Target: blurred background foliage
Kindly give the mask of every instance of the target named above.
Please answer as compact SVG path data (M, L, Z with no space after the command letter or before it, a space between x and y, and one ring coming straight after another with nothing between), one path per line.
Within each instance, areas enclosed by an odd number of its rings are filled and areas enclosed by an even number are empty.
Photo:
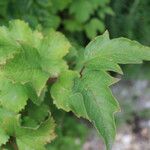
M150 31L150 16L149 18L150 12L150 1L148 0L112 0L111 3L112 8L115 14L115 17L109 17L108 26L110 32L113 37L123 36L131 39L136 40L146 45L150 45L150 37L149 39Z
M80 69L80 64L82 64L82 60L84 49L83 47L92 39L96 36L103 33L106 29L109 30L110 36L112 38L122 36L135 40L143 44L150 46L150 0L0 0L0 25L7 25L9 20L16 19L22 19L29 23L30 26L34 29L39 29L44 33L51 28L53 28L65 34L71 42L73 46L70 50L70 53L65 58L68 62L70 68ZM47 150L64 150L68 149L73 150L80 150L82 145L86 139L88 127L84 125L89 123L82 123L84 122L74 117L73 114L67 114L62 111L56 111L54 105L50 104L52 112L55 117L56 121L59 125L57 128L57 133L58 137L52 144L47 146ZM144 64L138 66L132 65L123 66L123 71L124 69L126 79L145 79L150 80L150 63L145 62ZM133 110L131 106L135 104L134 98L127 102L121 101L120 103L124 110L127 112L121 116L121 121L118 120L117 122L122 122L122 117L124 122L130 120L134 120L134 112L139 116L148 116L150 111L146 110L142 110L142 112L137 111ZM76 66L76 61L80 62L78 66ZM47 97L46 95L46 100L49 100L49 93ZM146 119L149 117L145 117Z
M34 28L35 28L40 25L45 30L51 28L57 29L63 32L69 36L79 40L82 44L84 41L85 37L89 39L94 38L97 34L98 33L104 32L105 28L105 22L104 24L105 16L108 14L112 15L114 14L112 10L109 6L108 3L109 5L110 0L100 0L102 1L96 0L1 0L0 3L0 22L1 24L8 23L8 20L18 18L22 19L28 22L29 22L30 26Z

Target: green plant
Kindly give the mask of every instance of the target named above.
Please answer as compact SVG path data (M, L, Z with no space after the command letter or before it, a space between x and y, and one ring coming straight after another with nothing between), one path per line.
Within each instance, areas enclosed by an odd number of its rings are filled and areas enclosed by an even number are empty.
M144 44L149 45L150 45L150 41L149 37L150 33L150 24L149 26L150 19L149 14L150 10L149 5L150 5L150 1L148 0L112 0L112 8L115 14L115 15L109 18L108 21L108 27L112 37L124 36L131 39L136 40ZM143 30L139 30L142 26Z
M150 31L150 19L149 15L150 9L149 4L150 6L150 1L148 0L112 0L111 3L111 7L113 10L115 14L114 16L109 16L107 19L106 27L108 28L111 36L113 38L117 37L122 36L135 40L141 43L149 46L150 44L150 37L149 39ZM136 78L149 79L150 75L149 77L150 72L149 70L150 64L147 62L144 63L144 64L136 66L137 65L127 65L123 66L123 71L124 69L127 74L125 74L126 79L127 78ZM142 27L142 30L139 29Z
M65 110L67 112L72 111L76 116L85 118L91 122L102 136L106 144L107 150L111 149L115 136L115 130L114 113L120 110L119 105L115 98L113 96L109 87L119 80L109 74L109 71L122 74L122 70L118 64L140 63L144 60L150 60L150 48L143 46L137 42L122 38L110 39L107 31L102 35L96 38L86 46L82 61L76 62L77 70L73 66L74 69L70 70L64 57L68 53L71 46L67 39L60 33L52 30L51 30L44 35L36 30L32 31L27 24L22 21L16 20L9 23L9 27L8 28L4 26L0 27L0 108L0 141L1 149L38 150L44 150L46 144L52 141L55 137L55 124L51 112L50 104L45 99L45 94L48 85L51 86L50 91L51 98L49 98L49 101L53 101L57 108Z
M74 150L81 150L82 148L82 146L85 141L85 137L87 136L87 131L90 129L87 129L87 127L76 119L75 118L74 116L67 113L61 112L62 113L58 116L60 121L59 122L56 118L57 127L56 130L57 138L45 147L49 150L67 150L65 149ZM55 112L58 113L58 110ZM63 117L62 115L63 113Z
M94 38L98 33L102 33L105 29L104 19L107 14L112 15L113 15L113 12L109 5L110 0L102 0L101 2L98 0L33 0L1 0L0 5L0 24L4 24L4 21L7 25L8 20L13 19L22 19L29 23L32 28L35 28L40 25L42 26L42 30L46 30L50 28L58 29L70 37L80 42L85 42L87 38Z

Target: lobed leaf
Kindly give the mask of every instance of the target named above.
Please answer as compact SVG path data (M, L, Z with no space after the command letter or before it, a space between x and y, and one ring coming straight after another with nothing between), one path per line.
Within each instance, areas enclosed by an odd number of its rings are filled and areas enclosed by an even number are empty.
M53 31L55 30L50 30L47 36L43 39L41 44L38 50L39 53L42 58L42 67L45 71L49 72L50 76L57 77L61 71L63 71L67 69L68 67L66 63L63 59L63 57L69 52L69 48L72 46L70 44L65 37L65 36L58 32Z
M67 65L63 58L67 53L70 47L70 43L67 40L62 34L57 32L53 30L50 30L47 36L43 36L40 32L36 31L32 31L27 24L20 20L10 21L8 28L4 27L0 27L0 53L2 54L0 57L0 64L2 64L0 67L0 87L1 91L0 96L0 103L3 107L15 112L19 112L24 108L29 98L35 103L39 105L42 101L42 96L45 92L45 85L47 81L50 77L57 77L60 73L62 71L67 69Z
M45 147L44 147L46 143L51 142L55 137L54 131L55 125L53 118L50 115L48 119L39 125L33 128L34 127L21 126L20 122L21 122L19 115L17 115L17 114L7 110L8 109L0 108L0 138L1 136L0 143L0 147L3 143L4 145L8 140L10 136L16 138L17 146L19 149L20 150L24 150L28 149L32 150L45 150Z
M27 24L20 20L10 21L8 28L4 27L0 27L0 91L0 146L4 144L5 147L5 143L15 137L17 144L18 150L24 150L29 149L40 150L45 149L45 144L55 138L54 130L55 126L54 120L49 114L49 109L48 105L43 103L46 90L46 83L49 78L58 77L61 72L68 69L66 63L62 58L67 54L70 47L70 43L67 40L62 34L57 32L53 30L50 30L47 36L43 36L40 32L36 31L32 31Z
M142 45L139 43L135 41L132 41L128 39L124 38L118 38L110 40L108 32L106 31L103 35L96 38L91 42L90 42L86 48L85 55L85 60L88 61L97 57L103 57L108 58L114 61L115 63L120 64L125 64L138 63L142 63L142 60L150 60L150 48Z
M118 38L110 40L107 31L105 34L96 38L90 43L88 45L85 50L84 57L84 63L83 67L80 72L80 75L73 71L63 72L58 80L53 86L51 90L51 94L57 107L63 109L67 111L73 111L77 116L82 117L89 119L96 128L103 138L106 144L108 150L111 149L113 142L115 138L115 128L114 113L120 110L119 105L115 98L113 96L109 87L113 84L119 80L109 75L108 71L112 71L123 74L119 64L140 63L144 60L150 60L150 48L142 45L137 42L129 40L125 38Z

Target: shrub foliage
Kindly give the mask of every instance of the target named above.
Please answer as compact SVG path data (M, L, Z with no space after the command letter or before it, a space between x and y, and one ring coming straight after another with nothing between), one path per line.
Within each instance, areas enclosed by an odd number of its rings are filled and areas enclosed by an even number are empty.
M0 27L0 104L0 142L1 148L9 148L13 146L20 150L44 150L46 144L52 141L55 137L55 124L48 104L44 99L48 83L52 86L50 90L50 95L52 98L54 103L58 109L62 109L68 112L72 111L76 116L85 118L91 122L102 136L106 144L107 150L111 149L115 136L115 130L114 113L120 110L118 102L116 101L111 92L110 86L119 80L109 74L110 71L122 74L122 71L119 64L137 63L142 63L142 60L150 60L150 48L142 45L137 42L124 38L110 39L107 30L103 35L99 36L89 43L85 48L82 62L76 62L76 65L80 64L77 70L73 69L69 69L67 62L64 58L69 52L71 45L64 35L53 30L49 30L45 36L37 30L32 30L25 21L15 20L9 23L9 27L4 26Z

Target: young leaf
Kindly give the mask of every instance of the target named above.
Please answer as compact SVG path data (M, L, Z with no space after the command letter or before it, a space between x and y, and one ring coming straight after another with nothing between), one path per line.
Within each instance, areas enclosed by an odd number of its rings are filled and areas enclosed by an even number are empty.
M86 48L84 58L85 63L80 73L80 78L76 72L70 71L62 73L62 74L58 80L53 86L51 90L51 94L57 107L63 109L67 111L73 111L77 116L81 116L90 120L97 129L104 139L108 150L111 149L115 136L115 130L114 113L120 110L119 105L113 96L109 87L111 85L119 80L110 76L107 71L112 71L122 73L122 72L118 64L136 63L140 63L144 60L150 60L150 47L145 47L135 41L131 41L125 38L119 38L110 40L107 32L103 35L98 37L91 42Z

